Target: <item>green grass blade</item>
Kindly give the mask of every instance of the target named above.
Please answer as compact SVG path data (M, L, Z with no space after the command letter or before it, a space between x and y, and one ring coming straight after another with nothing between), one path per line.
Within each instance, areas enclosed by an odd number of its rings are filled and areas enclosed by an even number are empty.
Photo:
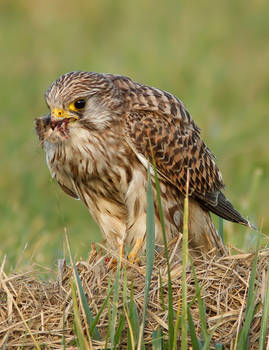
M133 290L133 281L131 281L130 297L130 301L128 311L127 320L129 325L127 333L127 348L128 350L132 350L133 346L135 346L134 334L133 330L134 320L133 322L134 317L134 313L133 309L134 309Z
M93 316L90 309L82 284L76 265L75 264L73 265L78 288L80 295L82 304L86 317L86 319L90 330L92 327L92 325L94 321ZM92 330L91 334L93 339L97 340L101 340L101 336L96 327L95 326Z
M155 248L155 221L154 202L152 188L150 169L150 165L148 168L148 175L147 198L147 206L146 229L146 275L145 280L144 299L143 316L142 321L142 325L140 334L139 339L140 337L140 343L142 342L142 338L144 330L146 318L146 314L148 303L148 298L150 287L152 271L153 271L154 258Z
M192 347L193 350L201 350L202 348L202 346L196 334L194 323L192 318L189 306L188 306L187 310L188 316L188 322L191 339Z
M239 333L238 341L237 350L242 350L248 348L248 336L252 320L253 320L255 306L255 302L256 294L254 289L255 287L255 280L257 265L259 246L260 238L258 235L257 245L254 259L250 277L247 301L245 316L245 321L242 328Z
M146 235L146 270L145 293L145 300L148 301L148 294L150 286L152 272L154 263L155 243L155 222L154 201L153 196L151 179L150 168L148 168L148 177L147 200L147 212ZM143 321L145 321L146 310L147 306L147 302L144 302L144 308Z
M221 324L221 318L218 323L217 321L217 323L213 328L211 332L208 336L203 345L202 350L210 350L210 342L212 337L215 332L215 331L219 326L220 322Z
M138 343L139 333L140 325L139 320L139 316L137 307L135 303L133 303L133 310L132 319L132 323L134 338L136 344Z
M159 326L156 331L155 329L152 334L152 350L163 350L162 337L163 337L161 328Z
M187 187L186 196L184 200L184 208L183 225L183 229L182 252L182 306L181 329L181 350L187 350L188 346L188 339L187 322L188 318L187 307L187 276L188 254L188 208L189 202L188 195L188 191L189 173L187 179ZM176 344L177 335L175 333L174 338L174 344ZM176 350L176 345L173 349Z
M104 309L107 304L112 291L111 284L111 280L109 280L108 285L108 290L107 295L104 301L99 309L97 314L92 323L90 329L90 334L93 335L97 324L102 313Z
M248 295L246 309L246 314L248 313L250 308L253 308L252 303L252 299L255 298L254 287L255 289L255 279L257 267L258 255L259 248L260 242L260 236L258 236L257 244L256 249L255 255L252 268L251 273L249 284Z
M215 350L223 350L224 348L222 344L216 344L215 346Z
M110 335L112 349L114 346L114 339L116 330L117 314L118 310L119 292L119 279L121 267L121 263L120 258L117 265L117 267L115 279L113 286L114 295L113 296L112 314L111 321L111 333Z
M140 328L139 319L138 313L136 305L134 301L133 286L133 282L132 280L131 287L130 301L129 305L128 316L127 322L128 320L128 324L130 323L128 330L128 343L127 341L128 346L128 350L133 350L133 343L136 344L138 343L139 331Z
M265 294L263 302L263 310L262 317L260 334L259 341L259 350L261 350L265 349L265 347L266 335L269 334L269 263L268 261L267 274L267 285L265 289Z
M135 341L134 336L133 329L129 316L125 307L124 306L124 311L128 325L127 338L127 350L135 350Z
M178 307L176 316L176 320L174 330L173 346L173 350L177 350L178 332L180 323L180 319L182 321L180 318L180 296L179 294L178 303Z
M78 305L76 293L76 285L74 281L71 281L71 289L73 304L74 313L74 317L75 335L76 333L79 349L84 350L88 349L87 348L86 341L84 336L83 329L81 323L80 315Z
M116 349L119 345L120 347L121 336L124 328L125 320L125 316L124 311L122 311L121 316L120 316L118 325L115 335L114 340L114 342Z
M218 231L220 238L221 236L222 241L224 241L223 226L223 218L219 217L218 218Z
M76 265L74 264L74 260L72 255L68 238L67 233L65 233L65 238L68 251L70 260L72 264L73 274L78 292L79 299L83 313L84 322L85 324L88 340L91 344L91 336L89 330L93 321L93 317L89 307L85 293L82 285ZM101 340L101 337L96 327L95 327L93 332L93 336L92 337L97 340Z
M128 285L127 272L125 264L123 267L123 290L122 294L123 298L123 303L126 308L127 305L127 299Z
M204 340L206 341L209 336L208 334L207 327L206 316L206 312L205 305L201 297L201 288L199 285L195 270L195 268L192 260L190 256L190 258L191 266L194 280L195 282L195 286L197 299L199 312L203 339Z
M154 158L152 153L153 166L154 170L154 175L156 190L158 206L162 230L163 239L164 245L164 250L166 261L167 266L168 288L168 348L172 350L174 335L174 320L173 299L171 275L171 274L169 258L167 242L165 230L164 216L163 214L160 191L160 187L157 170L156 165Z
M160 291L160 300L162 308L163 312L164 311L168 308L166 308L165 303L163 289L162 277L159 269L159 275Z
M111 305L112 304L108 303L107 310L108 320L108 324L107 333L105 341L105 350L107 349L107 345L109 341L109 339L111 335L112 324L111 319Z

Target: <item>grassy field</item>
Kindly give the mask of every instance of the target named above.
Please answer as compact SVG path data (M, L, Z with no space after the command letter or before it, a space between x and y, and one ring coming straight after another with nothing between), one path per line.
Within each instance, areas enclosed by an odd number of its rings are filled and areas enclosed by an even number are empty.
M127 75L138 81L170 91L182 99L195 120L202 129L203 138L216 156L226 184L226 194L239 210L265 232L269 231L268 203L269 191L269 149L268 145L269 123L268 103L269 99L269 6L266 0L245 1L241 0L212 2L208 0L202 2L169 0L165 2L157 1L101 0L94 2L79 0L75 2L61 0L53 1L18 0L13 2L4 1L0 2L0 48L1 52L0 83L1 108L0 113L0 155L1 161L0 184L0 256L7 254L8 266L12 269L33 263L53 266L57 259L63 256L63 233L67 230L75 257L86 257L90 241L100 238L99 231L82 204L67 197L50 178L43 154L33 129L33 119L47 112L43 96L46 89L53 80L64 72L75 70L85 70L116 73ZM234 244L247 250L252 248L255 235L236 225L225 223L226 239Z

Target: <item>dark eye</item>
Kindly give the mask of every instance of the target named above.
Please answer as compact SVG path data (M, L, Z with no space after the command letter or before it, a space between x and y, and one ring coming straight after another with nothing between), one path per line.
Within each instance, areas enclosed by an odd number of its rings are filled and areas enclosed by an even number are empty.
M79 99L74 102L74 107L79 110L84 108L86 104L86 101L83 99Z

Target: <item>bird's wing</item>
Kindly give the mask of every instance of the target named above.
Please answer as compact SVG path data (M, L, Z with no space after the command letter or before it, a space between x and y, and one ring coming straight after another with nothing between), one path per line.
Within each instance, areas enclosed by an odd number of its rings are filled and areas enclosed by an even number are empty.
M183 195L186 191L187 174L189 171L189 195L196 199L203 207L228 220L247 224L246 220L237 212L221 192L224 186L221 174L215 163L214 156L201 139L199 130L181 101L169 93L147 86L138 84L125 77L113 77L113 82L122 98L128 111L125 116L126 140L135 152L140 160L145 159L151 163L153 155L158 171L162 177L178 188Z
M186 193L187 172L189 171L189 195L201 198L214 205L216 202L217 194L224 185L219 171L215 164L212 154L205 145L197 132L185 127L181 127L173 120L156 112L142 111L128 113L126 121L126 130L128 142L138 155L142 156L152 163L152 156L153 156L158 170L161 176L177 187L182 194Z

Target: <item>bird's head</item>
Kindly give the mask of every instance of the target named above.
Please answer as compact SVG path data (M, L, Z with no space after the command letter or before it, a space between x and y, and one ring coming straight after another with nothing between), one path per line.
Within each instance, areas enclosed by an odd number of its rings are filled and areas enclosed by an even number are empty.
M51 142L63 142L71 137L73 132L80 128L86 128L90 131L101 131L108 126L113 116L110 106L109 99L112 95L113 85L109 79L107 79L105 75L96 73L76 71L62 75L50 86L45 95L46 101L50 111L48 115L36 119L36 129L41 141L48 140Z

